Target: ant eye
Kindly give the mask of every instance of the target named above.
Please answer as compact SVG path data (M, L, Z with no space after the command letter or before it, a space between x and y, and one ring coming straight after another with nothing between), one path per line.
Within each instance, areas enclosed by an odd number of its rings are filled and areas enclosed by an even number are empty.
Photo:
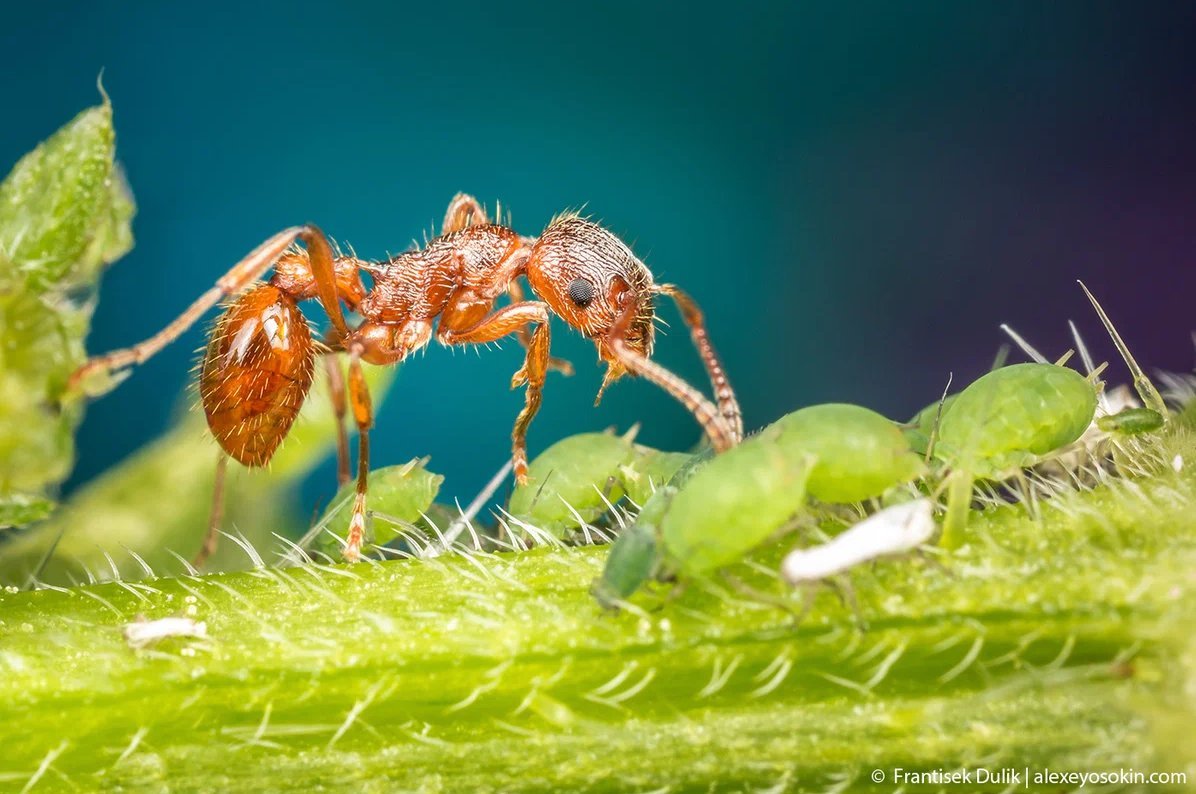
M567 289L567 293L569 297L578 307L583 308L587 307L594 299L596 291L594 286L588 281L582 278L578 278L569 283Z

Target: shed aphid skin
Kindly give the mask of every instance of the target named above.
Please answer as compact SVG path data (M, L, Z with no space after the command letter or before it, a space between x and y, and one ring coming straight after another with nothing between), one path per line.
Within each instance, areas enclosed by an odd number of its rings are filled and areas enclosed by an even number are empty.
M136 345L90 359L69 378L72 390L99 392L112 388L125 370L152 357L224 299L233 299L214 327L201 368L200 393L208 424L221 447L212 516L197 566L212 552L219 529L225 455L249 467L266 467L290 429L310 389L317 358L325 358L339 430L338 471L342 484L350 479L348 445L341 416L351 415L359 435L356 487L344 559L357 561L365 535L370 431L375 417L362 365L396 365L435 339L445 345L483 345L514 335L527 350L522 367L512 376L511 387L526 386L524 406L512 431L512 465L517 482L527 481L526 431L540 407L548 370L571 368L550 355L549 315L555 314L591 339L608 368L602 389L627 372L650 380L679 400L699 421L716 451L728 450L743 437L738 402L707 334L703 315L691 298L674 285L656 285L649 270L615 234L575 214L560 215L536 238L523 236L507 226L491 222L479 201L460 193L449 204L441 234L423 246L376 263L336 251L320 229L311 224L288 228L269 238L224 275L164 329ZM714 402L650 358L654 342L655 298L661 294L675 300L712 383ZM332 325L322 342L315 341L297 303L317 299ZM525 301L519 278L525 277L541 300ZM330 356L347 353L348 377ZM355 328L346 323L345 307L363 318ZM272 267L275 272L267 284L260 281ZM360 277L363 272L372 277L369 289ZM495 308L505 294L512 302Z
M170 637L184 637L204 640L208 637L206 623L187 617L171 617L153 620L148 620L143 617L122 627L122 633L129 646L134 649L141 649Z
M792 585L817 582L842 573L855 566L881 558L908 553L929 542L936 530L932 499L923 498L882 509L823 544L810 548L793 550L784 558L781 568L782 577Z
M934 456L947 465L948 506L941 542L945 548L954 548L961 544L975 479L1003 480L1038 462L1045 456L1076 441L1091 424L1097 405L1096 388L1075 370L1051 364L1029 363L1010 366L986 374L965 389L943 415Z

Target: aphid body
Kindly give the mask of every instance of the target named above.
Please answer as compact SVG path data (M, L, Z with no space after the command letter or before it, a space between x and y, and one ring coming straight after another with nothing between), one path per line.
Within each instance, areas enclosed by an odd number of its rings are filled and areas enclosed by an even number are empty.
M857 405L832 403L812 406L790 413L775 423L783 432L780 442L794 455L809 455L813 462L807 485L807 493L821 501L831 503L852 503L879 496L894 486L915 479L925 471L924 463L911 449L909 441L896 424L875 412Z
M1005 479L1080 438L1091 423L1097 406L1097 392L1090 382L1074 370L1052 364L1025 363L990 371L963 390L942 417L934 456L950 468L948 480L948 509L941 543L949 548L959 545L966 522L973 482L978 477L994 480Z

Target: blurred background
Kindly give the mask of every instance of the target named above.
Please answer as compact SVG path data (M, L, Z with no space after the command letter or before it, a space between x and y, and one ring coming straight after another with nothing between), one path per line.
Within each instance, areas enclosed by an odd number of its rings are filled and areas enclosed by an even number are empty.
M139 205L135 249L105 277L89 348L101 352L142 339L168 322L242 255L283 226L311 220L370 258L402 250L437 224L451 195L462 189L511 210L516 228L535 234L558 210L583 207L632 244L660 279L678 282L700 301L753 428L804 404L855 401L902 420L939 395L949 371L961 384L988 369L1007 321L1051 357L1070 347L1066 320L1077 319L1101 359L1115 355L1074 280L1082 277L1100 298L1141 361L1152 369L1191 370L1196 238L1196 5L1127 3L821 4L660 5L618 1L599 4L455 3L21 4L6 9L0 35L4 109L0 145L3 169L98 97L94 81L101 68L116 111L118 150ZM467 499L504 462L522 394L506 389L522 351L514 343L479 353L435 347L406 364L378 418L374 461L380 466L427 454L447 480L443 493ZM601 375L591 344L557 324L553 347L578 367L572 379L552 375L530 438L533 454L565 434L642 422L641 441L678 450L696 442L698 430L685 411L649 384L624 380L591 408ZM179 409L203 328L196 328L90 409L81 431L75 488L162 432ZM703 372L674 310L665 308L672 331L658 343L658 360L698 383ZM332 492L335 478L329 461L305 487L305 511Z

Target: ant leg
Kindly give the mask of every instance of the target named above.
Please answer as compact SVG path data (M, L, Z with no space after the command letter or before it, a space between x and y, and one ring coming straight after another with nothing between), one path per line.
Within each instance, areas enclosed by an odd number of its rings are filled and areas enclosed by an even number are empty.
M369 467L369 431L372 426L373 418L371 399L361 366L360 351L351 348L349 362L348 396L358 430L359 443L356 493L346 546L343 552L344 559L349 562L359 561L365 533L365 517Z
M703 313L689 295L674 285L664 284L656 287L656 291L670 297L678 307L684 321L689 328L693 342L700 355L709 377L716 397L719 409L727 424L734 433L736 442L741 441L743 437L743 418L736 396L710 340L705 326Z
M328 386L337 428L337 476L338 486L344 486L351 478L349 456L349 445L345 422L347 406L344 377L336 352L329 352L324 358Z
M223 516L224 504L224 490L229 456L221 450L217 463L213 491L213 497L208 528L201 548L190 563L196 570L201 570L207 561L216 550Z
M471 226L489 224L489 219L482 204L474 196L464 193L457 193L451 200L446 213L441 233L443 235L462 230Z
M261 277L296 239L301 239L309 248L314 272L323 278L320 283L320 297L338 333L344 336L348 331L336 297L331 248L323 234L315 226L291 227L271 237L234 266L180 315L160 331L149 338L130 347L91 358L72 373L68 382L68 390L74 390L85 384L96 373L103 372L110 375L133 365L142 363L157 353L191 327L201 316L227 296L241 290ZM117 384L113 383L98 393L109 390Z
M523 485L527 479L527 460L526 431L542 403L542 390L548 368L550 338L548 306L541 302L524 302L509 305L500 309L471 328L462 330L441 327L438 338L446 344L484 344L514 333L529 324L537 324L529 342L523 366L514 375L511 382L512 389L526 383L525 405L517 418L512 435L512 461L516 481Z
M551 356L548 360L547 369L551 371L557 371L566 376L573 376L575 367L567 360ZM521 284L516 280L512 280L508 286L508 291L513 302L520 303L525 301L525 295ZM524 325L517 333L517 339L526 351L530 347L532 333Z
M729 425L724 417L708 399L678 376L626 345L624 338L626 330L636 311L636 303L629 302L605 339L605 343L623 367L630 372L651 381L669 393L689 410L702 426L716 452L722 452L736 445L737 439L734 428Z

